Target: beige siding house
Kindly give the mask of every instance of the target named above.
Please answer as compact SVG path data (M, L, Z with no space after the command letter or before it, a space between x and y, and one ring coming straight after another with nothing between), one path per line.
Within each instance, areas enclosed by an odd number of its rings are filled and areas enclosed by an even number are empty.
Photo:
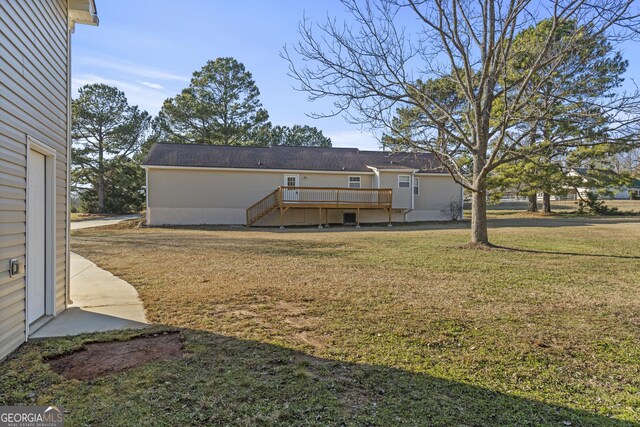
M0 5L0 360L19 346L36 329L66 308L68 301L69 268L68 245L68 178L69 174L70 36L76 23L98 24L94 0L1 0Z
M153 147L144 163L147 175L147 223L151 225L239 224L253 226L320 225L329 224L399 222L449 220L460 215L462 189L430 154L376 152L347 148L285 147L238 147L180 144L158 144Z

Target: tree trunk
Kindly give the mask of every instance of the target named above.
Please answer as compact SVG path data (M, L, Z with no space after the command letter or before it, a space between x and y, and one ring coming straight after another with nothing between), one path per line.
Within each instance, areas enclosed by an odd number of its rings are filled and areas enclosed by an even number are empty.
M552 212L551 207L551 203L550 194L545 192L543 194L543 212L546 213L550 213Z
M104 213L105 211L105 190L104 177L102 174L99 176L97 189L98 205L98 213Z
M487 208L486 183L485 181L482 185L481 191L476 191L472 192L471 224L471 242L485 245L489 244L488 235L486 210Z
M482 175L483 169L486 163L488 138L487 135L488 124L489 122L487 113L483 111L483 115L487 115L485 125L483 128L483 132L479 132L477 150L473 156L473 178L475 190L472 194L471 223L471 244L489 245L487 219L487 183L486 176Z
M533 213L534 213L538 212L537 199L537 194L533 194L528 196L528 206L527 211Z
M98 213L104 213L105 209L105 181L104 174L105 176L104 167L104 156L103 149L100 147L98 155L98 184L97 188L98 208Z

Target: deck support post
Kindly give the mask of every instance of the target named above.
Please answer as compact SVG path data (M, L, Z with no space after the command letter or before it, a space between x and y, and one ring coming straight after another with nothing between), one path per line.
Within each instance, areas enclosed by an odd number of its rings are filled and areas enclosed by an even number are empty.
M391 208L389 208L387 209L388 213L388 227L392 227L392 217Z
M322 208L319 208L319 223L318 228L321 229L323 228L322 221Z
M357 208L356 211L356 228L360 229L360 208Z
M280 227L279 227L281 230L285 228L284 225L284 210L282 204L280 204Z

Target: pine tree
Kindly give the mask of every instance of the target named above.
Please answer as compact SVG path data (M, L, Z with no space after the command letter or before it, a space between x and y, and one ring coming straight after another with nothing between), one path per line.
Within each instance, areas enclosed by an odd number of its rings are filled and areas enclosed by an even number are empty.
M189 86L178 95L165 101L158 117L158 129L161 142L188 143L223 145L240 145L251 144L255 139L260 139L259 134L269 127L268 116L259 99L260 93L250 73L245 69L244 65L233 58L226 57L210 61L199 71L194 72Z
M72 103L72 184L81 197L81 202L89 212L120 212L128 210L131 204L121 205L119 201L127 199L131 191L138 194L145 179L140 180L140 169L138 165L131 166L132 158L145 139L150 120L148 113L128 104L125 94L114 87L103 84L90 84L79 88L79 95ZM117 192L113 190L114 186L121 188Z

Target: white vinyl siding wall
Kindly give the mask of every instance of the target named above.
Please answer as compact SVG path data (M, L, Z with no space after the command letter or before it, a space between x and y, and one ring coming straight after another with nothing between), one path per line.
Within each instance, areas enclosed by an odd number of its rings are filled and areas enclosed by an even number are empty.
M221 224L245 224L246 208L258 201L283 184L287 175L298 175L299 185L306 187L347 187L353 172L288 171L268 170L222 170L201 168L159 167L149 166L147 170L147 217L150 225ZM393 190L393 222L405 221L450 220L449 207L451 200L460 200L461 188L449 175L413 176L418 179L419 194L413 194L414 180L407 173L383 171L376 175L369 173L360 174L362 188L389 188ZM318 224L318 209L290 209L285 214L285 224ZM387 222L387 213L380 209L362 209L361 222ZM331 223L342 223L342 211L355 211L348 209L331 209L325 213ZM279 225L279 214L275 211L270 215L256 224L261 226ZM408 187L398 187L399 175L409 176ZM404 210L411 210L405 219Z
M68 36L67 0L1 0L0 5L0 360L25 340L25 276L9 277L9 260L16 257L25 262L26 173L27 135L34 138L56 151L56 199L56 227L55 258L56 262L55 313L64 310L66 301L67 175Z

